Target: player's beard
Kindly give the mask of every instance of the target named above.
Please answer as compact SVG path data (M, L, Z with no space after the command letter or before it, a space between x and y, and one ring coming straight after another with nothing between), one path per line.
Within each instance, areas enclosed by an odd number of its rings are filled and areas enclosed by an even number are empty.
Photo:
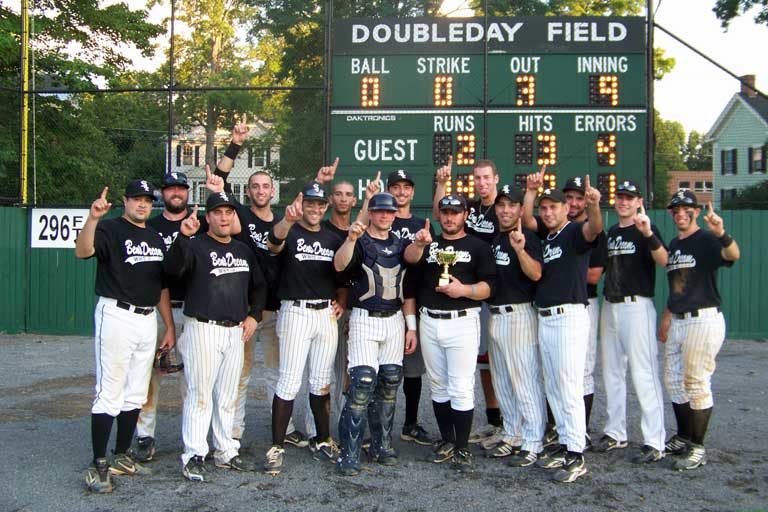
M182 201L180 204L176 205L170 202L165 202L164 204L167 211L173 214L177 214L186 211L187 205Z

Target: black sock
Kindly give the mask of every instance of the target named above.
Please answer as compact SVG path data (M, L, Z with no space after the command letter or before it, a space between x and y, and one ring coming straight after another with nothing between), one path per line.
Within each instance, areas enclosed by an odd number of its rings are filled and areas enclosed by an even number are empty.
M554 426L556 423L554 416L549 403L547 399L546 403L547 417L547 425L551 425Z
M91 419L91 423L92 445L94 461L99 458L105 458L109 439L114 418L110 415L102 413L96 414L92 412Z
M474 408L467 411L458 411L451 408L451 412L455 433L455 448L467 448L473 420Z
M283 447L286 430L292 414L293 404L294 400L284 400L275 394L273 399L272 408L272 439L273 445Z
M486 411L487 420L489 424L498 427L502 427L502 420L500 408L487 408Z
M690 407L690 403L678 404L673 402L673 410L676 418L677 426L677 435L686 440L691 440L691 436L690 415L691 411Z
M441 435L443 441L451 442L451 443L455 442L455 435L451 411L450 402L445 402L441 403L432 401L435 416Z
M140 409L136 409L128 411L121 411L117 417L117 429L115 447L115 454L125 454L130 447L135 431Z
M590 419L593 403L594 398L594 394L588 394L583 397L585 409L586 428L587 434L589 431L589 427Z
M404 425L409 425L409 426L417 424L418 418L418 412L420 399L422 388L422 379L420 375L419 377L405 377L403 380L403 392L405 399L405 416Z
M309 395L310 407L312 411L315 423L317 440L320 441L327 441L330 436L330 428L329 424L330 418L330 395L315 395L310 393Z
M711 416L712 408L700 410L690 410L690 419L691 435L690 439L694 444L703 445L709 421Z

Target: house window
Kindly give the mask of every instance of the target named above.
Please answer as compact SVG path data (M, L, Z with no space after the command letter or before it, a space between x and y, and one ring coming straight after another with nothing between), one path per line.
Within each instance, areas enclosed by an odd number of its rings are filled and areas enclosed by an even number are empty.
M192 145L184 143L182 150L182 165L191 166L193 162L193 157L194 151Z
M207 200L209 193L204 182L195 184L196 190L196 202L199 204L204 205Z
M736 197L737 193L736 189L721 189L720 193L721 197L721 203L727 200L732 199Z
M728 175L737 174L737 152L736 148L731 150L721 150L721 174Z
M694 184L694 191L697 192L712 192L713 188L713 183L710 181L696 181Z
M264 168L267 164L267 155L266 148L259 146L249 147L248 152L248 167L251 168L255 167L260 168Z
M683 190L690 190L690 182L688 181L679 181L678 185L678 189Z
M761 147L755 147L749 148L749 173L760 172L766 172L766 146Z
M241 203L243 202L242 191L242 185L238 183L231 185L233 194Z

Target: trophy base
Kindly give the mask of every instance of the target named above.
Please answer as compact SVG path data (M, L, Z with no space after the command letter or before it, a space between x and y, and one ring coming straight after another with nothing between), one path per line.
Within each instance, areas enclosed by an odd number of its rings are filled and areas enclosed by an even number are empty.
M450 284L450 279L446 277L447 278L440 277L438 282L438 286L441 287L446 286Z

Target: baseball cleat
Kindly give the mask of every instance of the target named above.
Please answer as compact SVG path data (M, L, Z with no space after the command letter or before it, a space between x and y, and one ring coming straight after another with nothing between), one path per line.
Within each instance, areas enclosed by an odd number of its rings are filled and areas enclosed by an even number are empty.
M543 447L547 447L559 444L559 437L555 425L548 424L543 438Z
M466 448L460 448L453 451L451 463L451 468L458 471L458 472L467 474L474 473L473 454Z
M541 468L549 469L562 468L565 464L567 449L565 445L561 445L557 450L552 452L544 451L539 456L536 465Z
M431 462L439 464L448 460L452 458L455 448L452 442L443 441L436 444L432 454L428 460Z
M490 458L501 458L513 455L519 452L521 448L519 445L515 445L507 440L503 439L497 444L491 448L486 450L485 455Z
M401 440L413 442L420 445L429 446L433 444L434 440L429 435L427 431L419 424L415 424L411 425L404 425L400 436Z
M673 455L680 455L684 454L687 450L689 441L686 439L676 434L667 441L665 445L665 453Z
M112 462L109 467L109 471L114 475L149 475L153 472L134 460L131 456L126 453L121 454L116 454Z
M314 437L309 440L308 447L313 456L317 460L326 460L335 464L338 460L340 455L340 451L338 446L333 438L328 438L326 441L318 442L317 438Z
M475 444L487 439L493 436L501 431L501 427L497 427L493 425L489 424L476 430L470 434L469 441L470 444Z
M590 451L593 449L593 444L591 438L589 434L588 433L585 437L585 442L583 452Z
M510 457L507 462L507 465L511 467L527 467L535 464L538 459L538 454L526 450L522 450L515 454Z
M145 437L138 437L137 440L136 447L129 450L129 453L136 462L145 463L151 461L156 453L155 441L153 437L147 436Z
M294 431L290 433L285 435L284 440L284 445L291 445L298 448L304 448L308 446L309 442L307 436L298 430L294 430Z
M248 472L255 471L256 467L254 463L250 461L241 458L238 454L226 462L215 462L215 466L219 468L230 469L237 471Z
M114 487L109 470L109 464L106 458L100 458L95 460L85 473L85 480L88 491L95 493L110 493L113 491Z
M505 433L503 428L498 428L497 432L483 440L479 443L481 447L485 450L491 450L499 444L505 439Z
M706 465L708 461L704 446L691 443L685 456L675 462L675 469L679 471L696 469L697 468Z
M272 446L266 454L265 460L263 467L265 473L274 476L278 475L282 470L284 455L284 448L277 446Z
M566 456L566 461L564 466L553 474L552 477L554 481L562 483L569 483L573 482L581 476L587 473L587 470L584 459L582 454L575 455L570 455Z
M631 460L634 463L639 464L656 462L662 460L665 456L664 452L662 452L648 445L644 445L639 453L634 455Z
M594 444L593 450L596 452L607 452L616 449L622 449L627 447L628 445L627 441L621 441L617 440L607 434L602 436L598 442Z
M206 467L202 456L193 456L183 468L183 476L188 480L198 482L211 482L212 478Z

